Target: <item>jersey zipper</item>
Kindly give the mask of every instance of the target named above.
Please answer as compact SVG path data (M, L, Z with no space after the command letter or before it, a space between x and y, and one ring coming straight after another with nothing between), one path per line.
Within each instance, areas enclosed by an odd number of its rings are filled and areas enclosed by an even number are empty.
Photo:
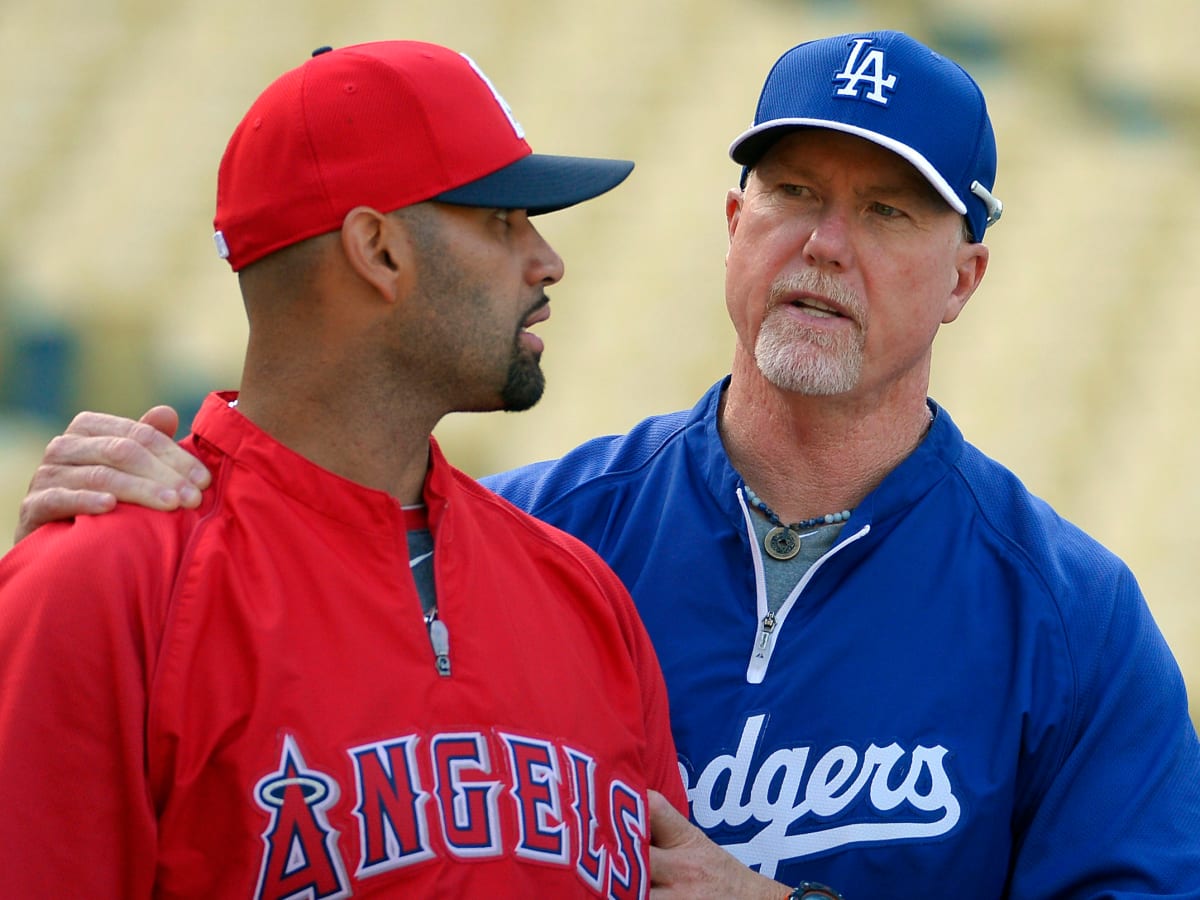
M435 658L435 667L439 675L443 677L450 677L451 671L449 652L449 638L447 625L438 617L438 612L435 604L423 617L428 630L431 647Z
M760 624L758 643L759 652L765 651L769 648L776 623L776 616L774 612L768 612Z
M824 555L815 561L777 612L767 611L758 622L746 676L748 683L761 683L765 676L778 636L778 631L791 608L816 572L827 560L847 546L865 536L870 530L870 525L866 524L858 532L842 539ZM746 505L742 491L738 487L737 494L744 516L754 563L758 609L766 609L766 593L764 564L758 539L754 529L750 511Z

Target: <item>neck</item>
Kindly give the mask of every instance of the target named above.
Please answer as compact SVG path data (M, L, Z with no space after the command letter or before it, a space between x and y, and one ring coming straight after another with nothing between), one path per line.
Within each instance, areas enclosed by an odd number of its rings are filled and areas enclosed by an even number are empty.
M320 381L295 378L266 377L256 367L248 364L243 376L238 405L239 411L278 441L323 468L356 483L389 493L403 504L421 503L423 486L429 463L429 437L440 416L423 413L398 403L396 396L375 396L369 384L350 378L331 378L327 367ZM336 385L337 391L329 392L328 385Z
M744 481L785 521L796 521L857 506L860 501L918 446L930 422L925 389L885 398L813 397L784 392L765 381L751 360L749 367L735 365L732 381L721 403L720 432L727 454Z

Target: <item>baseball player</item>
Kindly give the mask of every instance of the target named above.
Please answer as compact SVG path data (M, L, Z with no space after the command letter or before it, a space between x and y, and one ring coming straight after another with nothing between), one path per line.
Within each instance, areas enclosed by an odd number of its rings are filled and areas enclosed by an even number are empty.
M980 87L960 66L901 33L866 32L806 42L783 54L765 80L752 125L734 140L729 154L743 167L741 185L729 193L726 299L737 337L732 370L689 411L648 419L626 435L591 441L563 458L484 481L523 508L581 537L608 559L633 593L663 665L693 822L745 863L786 883L815 878L853 897L1058 898L1200 897L1200 751L1179 670L1128 568L964 439L947 411L927 397L933 336L960 313L986 272L985 231L1000 218L993 131Z
M512 112L471 60L444 47L414 42L383 42L323 52L278 79L256 100L230 139L218 176L216 244L239 277L251 327L242 391L209 396L185 445L214 476L200 507L175 516L129 506L110 516L46 528L0 561L0 869L4 896L114 898L647 897L649 788L685 808L660 671L628 594L610 570L585 545L515 509L447 464L429 432L452 409L526 408L541 395L540 340L528 330L548 315L546 289L562 276L562 262L528 218L600 195L626 178L632 163L533 155Z

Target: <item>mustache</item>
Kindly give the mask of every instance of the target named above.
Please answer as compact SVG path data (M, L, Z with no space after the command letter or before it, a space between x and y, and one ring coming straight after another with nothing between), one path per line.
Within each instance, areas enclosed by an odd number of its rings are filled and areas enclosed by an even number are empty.
M543 291L537 300L528 307L525 310L518 320L514 332L514 347L520 339L520 335L526 328L531 319L537 316L538 312L549 305L550 299L548 295Z
M550 302L549 296L543 291L538 300L526 309L520 320L523 324L532 316L544 307L548 306Z
M856 292L831 275L815 269L806 269L779 276L771 285L768 308L772 308L786 301L797 293L807 293L826 298L834 303L855 319L861 321L864 309L862 301Z
M526 310L526 315L527 317L549 304L550 300L549 296L544 292L542 292L538 300Z

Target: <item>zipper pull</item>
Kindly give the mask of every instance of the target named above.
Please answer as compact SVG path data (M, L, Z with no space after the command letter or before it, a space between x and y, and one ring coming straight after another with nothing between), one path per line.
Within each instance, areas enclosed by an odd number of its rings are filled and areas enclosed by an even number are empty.
M776 620L774 612L769 612L762 621L761 626L761 633L759 641L759 655L761 656L766 649L770 642L772 633L776 625Z
M426 617L431 645L435 658L435 666L439 675L446 677L451 674L449 654L449 639L447 626L437 615L436 608Z

